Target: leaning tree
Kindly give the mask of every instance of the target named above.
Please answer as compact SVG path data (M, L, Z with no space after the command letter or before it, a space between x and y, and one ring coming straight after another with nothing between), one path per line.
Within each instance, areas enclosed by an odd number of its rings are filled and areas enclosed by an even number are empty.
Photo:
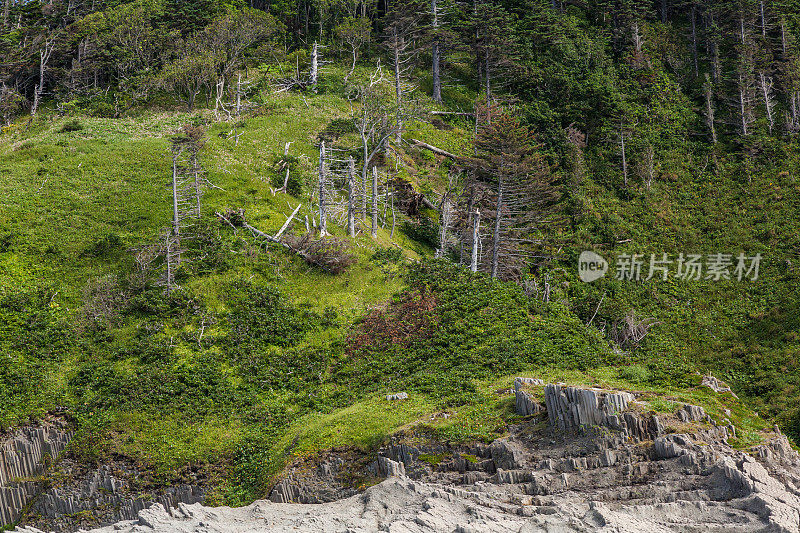
M480 269L488 272L494 277L513 279L521 275L537 245L542 243L542 236L548 233L549 227L557 223L557 204L560 194L549 166L539 151L533 132L519 121L511 112L497 105L490 105L480 113L485 119L476 136L476 156L470 159L471 181L464 190L469 192L465 216L472 216L477 209L490 226L489 246L479 248L487 250L480 262ZM473 239L480 238L479 232L468 223L464 225L468 230L467 240L474 249Z

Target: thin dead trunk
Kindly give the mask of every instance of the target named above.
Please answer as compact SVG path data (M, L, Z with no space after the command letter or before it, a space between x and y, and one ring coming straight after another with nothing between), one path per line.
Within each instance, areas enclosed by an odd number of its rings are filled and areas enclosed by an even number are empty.
M737 102L739 109L741 134L746 137L750 134L749 130L750 116L750 96L748 93L748 83L744 76L746 75L740 73L738 79L738 87Z
M447 236L451 219L452 211L452 207L449 199L446 198L442 203L441 214L441 221L439 237L439 249L437 250L436 257L444 257L447 252Z
M395 231L396 219L394 203L394 189L390 197L390 202L392 218L392 222L390 234L390 238L392 238L393 239Z
M711 42L712 54L712 59L711 57L712 65L711 64L714 83L718 83L721 79L721 63L719 55L719 48L718 44L714 41Z
M649 143L645 149L644 160L646 175L646 180L645 184L648 191L650 189L655 175L655 154L653 146Z
M355 185L354 181L355 177L355 163L351 156L348 162L347 178L348 184L348 233L351 238L355 238Z
M626 154L625 136L624 132L621 132L620 135L621 153L622 159L622 165L624 181L624 184L627 188L628 182L628 170Z
M190 160L190 162L194 178L194 188L196 204L196 219L200 221L201 215L201 200L203 193L203 180L197 157L197 152L192 149Z
M310 77L310 81L313 91L317 93L317 88L319 68L319 45L315 40L312 50L311 64Z
M396 141L398 145L402 142L403 118L402 113L403 93L401 75L401 56L402 38L398 34L396 28L394 31L394 45L393 49L394 57L394 69L397 111L397 126Z
M696 6L693 4L691 8L691 19L692 41L693 63L695 76L696 78L699 74L697 42L696 19Z
M434 36L432 44L432 94L433 100L437 103L442 103L440 69L440 53L438 35L438 30L439 26L438 15L437 0L431 0L431 8L433 19L433 28Z
M173 236L179 239L180 231L179 198L178 185L178 162L179 152L175 152L173 155L172 189L173 199Z
M491 77L490 70L491 72L489 57L489 52L487 48L485 51L484 63L485 71L485 88L487 105L491 100Z
M319 203L320 235L324 237L327 233L326 219L325 202L325 187L324 189L325 181L325 144L323 140L320 145L319 168L318 172L319 178Z
M346 85L349 79L349 78L353 73L355 69L357 61L357 50L355 46L352 46L352 61L351 68L344 78L344 84Z
M772 78L766 76L764 72L761 72L759 77L760 81L760 86L763 98L768 121L769 132L772 133L774 126L775 119L774 118L774 109L776 104L774 100L772 89L773 87L773 82Z
M713 93L712 86L708 74L706 74L706 78L704 86L705 100L705 110L706 124L709 129L713 145L717 143L717 137L715 129L715 111L713 103Z
M293 211L279 230L275 235L274 238L275 241L279 241L280 238L289 226L296 215L302 206L301 202Z
M39 106L43 92L44 81L47 65L55 47L55 41L53 38L52 40L46 41L44 45L44 49L40 50L40 73L38 86L36 85L34 93L34 99L31 110L31 116L35 116Z
M631 27L632 37L635 52L638 59L642 53L643 41L639 31L639 27L638 22L634 20Z
M372 217L371 234L372 238L377 238L378 218L378 172L377 167L373 167L372 192L372 211L371 215Z
M361 174L361 178L364 189L364 196L362 200L362 212L366 217L366 189L367 177L370 160L369 147L368 143L369 141L367 132L362 128L366 127L366 117L360 133L362 141L363 156L364 160L362 165Z
M745 21L743 13L740 19L740 40L742 45L746 45L746 26Z
M241 74L238 74L237 82L236 99L236 116L240 116L241 112L242 89Z
M502 210L503 206L504 186L502 175L498 179L498 195L496 209L495 226L493 236L493 248L492 253L491 276L493 278L497 278L498 273L499 259L500 233L501 228Z
M178 159L180 152L176 150L173 154L172 188L173 200L173 225L171 234L165 235L166 283L167 291L171 290L174 284L174 274L181 262L180 249L180 221L179 200L178 177Z
M290 166L287 160L286 165L285 177L282 188L282 190L285 194L288 190L288 183L290 175ZM292 142L288 142L285 144L284 155L286 158L289 152L289 148Z
M480 217L480 212L477 208L473 217L472 247L470 270L473 272L477 272L478 266L478 255L479 239Z
M782 55L785 61L787 54L787 49L786 26L785 21L786 20L782 19L780 24L781 32Z

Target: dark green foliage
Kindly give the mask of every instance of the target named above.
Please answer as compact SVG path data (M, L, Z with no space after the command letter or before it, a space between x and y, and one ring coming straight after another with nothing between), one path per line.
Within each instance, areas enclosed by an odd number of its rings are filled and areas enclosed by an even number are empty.
M121 238L116 233L111 233L102 237L87 248L83 253L83 255L96 258L103 257L113 254L118 254L124 251Z
M398 263L402 258L402 252L400 248L390 247L379 247L370 258L371 261L377 264Z
M46 290L31 291L7 294L0 297L0 350L8 356L15 354L22 354L35 359L60 359L74 343L74 336L68 325L64 320L59 309L53 302L56 295Z
M319 134L319 139L329 143L337 141L342 136L349 133L356 133L356 129L352 120L342 118L338 118L331 121Z
M533 307L517 285L494 281L441 261L424 263L411 269L408 279L410 287L386 312L372 312L349 338L347 352L348 358L337 370L337 380L354 381L367 390L392 390L405 388L429 393L448 404L466 402L474 388L471 380L509 373L536 366L553 366L571 369L585 369L613 362L615 358L592 331L588 329L560 306L555 304Z
M204 218L194 223L192 230L193 238L187 241L186 246L191 258L187 266L194 275L204 275L224 271L228 268L229 263L226 245L221 232L221 227L217 220L212 221Z
M62 132L71 132L82 131L83 127L82 123L76 119L73 119L63 125L61 129Z
M247 281L241 281L232 285L228 294L228 304L231 310L228 319L230 330L227 342L233 351L243 354L248 354L258 349L270 345L284 347L290 346L302 338L315 324L308 313L303 313L294 306L278 291L271 287L253 284Z
M133 296L124 312L132 316L154 320L158 319L173 321L177 324L185 324L193 317L197 316L204 310L204 304L197 296L186 290L174 290L166 293L162 288L151 288Z
M222 14L231 7L242 7L245 3L241 0L165 0L165 22L172 27L179 27L184 35L194 32L208 25L213 19Z
M427 217L423 216L417 221L404 221L401 227L402 231L411 239L418 242L437 249L439 245L439 224Z
M75 337L57 306L53 304L55 294L44 289L0 295L0 427L5 427L20 418L31 416L40 416L59 401L58 392L50 387L49 378L51 372L75 345Z
M144 409L168 412L191 411L183 413L192 417L201 418L211 411L231 406L236 393L213 358L202 356L193 361L177 360L168 356L140 366L135 374L117 365L98 365L94 362L87 363L80 367L69 381L69 386L77 396L82 412L102 411L109 409Z

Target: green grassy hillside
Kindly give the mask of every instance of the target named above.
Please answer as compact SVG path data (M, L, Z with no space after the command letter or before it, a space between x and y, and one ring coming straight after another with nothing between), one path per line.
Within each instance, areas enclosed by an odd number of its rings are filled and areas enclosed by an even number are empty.
M507 107L535 132L537 148L558 187L557 222L530 232L544 241L516 284L495 280L432 255L440 214L426 207L390 218L374 240L364 231L351 240L335 223L330 228L356 260L346 272L332 275L214 215L241 209L250 225L273 235L299 203L303 203L291 233L305 234L304 216L313 218L318 140L337 136L342 147L359 145L349 121L355 102L340 65L327 66L317 90L277 92L270 83L308 61L303 48L277 56L250 49L251 109L233 120L220 120L201 100L212 95L206 86L194 112L182 111L164 86L123 113L112 112L128 88L67 101L46 99L35 118L18 117L0 131L0 429L20 425L57 409L72 419L78 431L70 452L88 463L118 456L136 463L152 484L165 485L198 470L214 490L215 501L240 504L265 495L279 470L294 459L336 446L374 447L398 430L410 428L456 442L500 436L515 418L507 388L517 374L642 391L656 411L680 400L700 404L721 421L729 408L742 448L758 443L773 422L800 440L800 334L798 285L800 185L797 134L769 131L762 112L747 137L720 125L719 143L710 142L702 118L702 80L674 56L685 39L686 22L642 21L645 59L625 51L602 6L592 15L571 5L564 14L509 6L519 38L502 87ZM155 273L140 275L135 254L156 242L171 220L170 141L187 126L204 128L207 141L198 154L210 182L177 279L180 288L167 293ZM764 256L758 280L615 280L612 274L589 285L578 280L577 257L586 249L612 259L624 254L743 254ZM459 164L412 145L393 142L394 161L379 157L382 166L428 198L439 199ZM437 106L427 96L431 77L418 64L410 71L423 107L459 113L473 108L482 89L465 45L447 57L451 77ZM468 116L420 114L423 119L406 124L404 140L419 139L459 156L466 167L473 154L473 122ZM291 194L273 192L280 180L278 168L286 142L291 142ZM625 343L613 334L627 320L652 325L641 342ZM698 386L707 371L729 382L741 400ZM353 76L365 83L380 53L376 47ZM165 2L134 4L154 19ZM628 139L625 176L618 144L623 133ZM408 402L387 402L384 395L405 390ZM730 89L720 80L717 101ZM348 53L331 50L340 64Z
M697 370L712 369L738 386L750 404L780 413L792 396L756 388L760 379L792 386L796 372L767 365L731 366L749 342L775 360L792 362L792 344L758 332L761 324L787 330L775 307L791 295L792 273L768 257L759 283L634 283L606 281L590 286L578 282L570 254L548 273L553 295L547 303L516 285L494 281L440 261L429 263L430 249L397 231L394 240L382 229L377 240L359 236L351 244L359 262L343 275L326 274L276 246L264 245L241 228L235 232L212 214L230 207L244 208L249 223L270 233L278 229L297 202L305 202L313 179L316 135L347 110L346 101L330 95L299 97L286 95L266 103L266 111L234 123L213 123L209 112L150 114L128 119L40 117L27 131L20 124L5 132L0 162L3 171L2 240L2 425L7 427L65 406L80 428L72 451L90 462L118 453L137 462L158 484L175 480L190 466L205 471L223 501L241 503L265 494L273 477L290 459L334 446L370 447L409 424L428 432L430 415L449 411L450 417L431 426L441 438L457 441L498 436L513 417L512 399L492 393L520 372L572 382L652 390L714 409L714 398L697 394ZM166 295L160 286L132 289L133 250L153 240L170 219L168 138L184 124L209 124L201 161L215 187L206 195L190 262L180 276L181 289ZM688 173L623 203L589 180L575 196L584 201L568 250L577 250L582 238L596 240L598 225L616 241L635 237L650 250L676 251L693 244L678 227L673 235L660 232L667 220L654 205L669 206L673 221L723 203L700 193L713 187ZM596 326L585 326L602 292L606 294L594 325L632 308L661 322L634 353L616 350ZM299 197L272 193L273 163L287 141L301 158L298 174L306 182ZM729 205L768 204L778 217L791 211L791 203L768 202L773 188L756 197L734 180L718 181ZM421 188L442 186L440 161L416 152L413 178ZM457 151L463 132L419 125L412 135ZM767 424L738 408L743 446L756 443ZM390 405L382 396L400 390L410 391L411 401ZM673 188L695 198L692 205L673 197ZM740 224L756 235L767 229Z

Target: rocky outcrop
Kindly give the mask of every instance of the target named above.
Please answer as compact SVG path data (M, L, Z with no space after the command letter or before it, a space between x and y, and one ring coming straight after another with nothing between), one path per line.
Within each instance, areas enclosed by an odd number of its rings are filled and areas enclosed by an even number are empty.
M93 526L135 519L139 512L155 504L170 508L180 503L196 503L204 500L203 491L193 484L180 484L157 491L144 491L139 487L132 487L130 481L140 478L137 469L118 463L97 468L88 468L72 460L61 457L72 437L72 433L63 420L53 417L41 425L21 428L6 436L0 445L0 526L6 526L20 521L55 531L74 531L79 525Z
M49 485L32 503L24 518L24 522L55 531L73 531L78 526L89 527L136 519L140 511L157 504L171 509L180 503L198 503L204 500L204 491L195 485L182 483L157 491L146 491L132 485L131 481L139 477L138 471L134 468L121 463L88 469L67 458L58 466Z
M274 487L269 500L238 509L216 508L179 504L174 510L158 504L140 512L137 519L94 530L98 533L117 531L133 533L233 531L308 532L316 531L363 532L381 531L432 532L614 532L645 533L706 531L724 533L766 532L800 533L800 458L780 433L746 453L733 449L727 444L728 429L717 425L698 406L682 405L676 412L654 417L630 393L549 385L544 388L550 424L539 424L536 418L508 427L508 435L489 443L454 446L414 436L397 435L374 457L350 451L332 451L312 462L305 460L291 467L289 475ZM664 423L680 428L683 433L665 433ZM520 382L514 393L540 384ZM384 478L388 479L359 493L355 485L368 486Z
M702 377L701 386L707 387L717 393L727 393L731 394L735 398L739 398L732 390L728 385L709 374Z
M386 397L387 401L403 400L407 400L409 395L405 392L400 392L398 393L392 394L388 394Z
M654 438L662 432L661 423L657 416L641 416L635 412L626 412L635 400L634 395L628 392L612 391L596 388L580 388L549 384L544 389L546 407L550 424L562 430L566 430L590 426L598 426L622 433L622 437L643 440Z
M702 442L687 434L664 435L646 447L599 435L559 440L558 429L550 429L531 442L526 426L512 428L512 436L475 450L482 454L469 463L481 465L478 470L459 473L461 452L454 452L450 459L414 477L392 477L351 497L318 505L257 502L244 508L214 508L181 504L170 510L158 504L139 513L139 518L92 531L96 533L281 532L306 533L324 531L358 533L381 531L408 532L509 532L530 533L561 532L639 533L694 532L744 533L757 532L796 533L800 532L800 500L795 489L776 473L778 467L789 476L797 475L797 454L776 440L764 445L782 461L758 461L752 456L729 448L704 436ZM387 473L402 464L384 457ZM414 463L414 451L403 455ZM36 529L24 528L20 532L41 533Z
M524 387L532 385L536 386L545 385L542 380L534 378L523 378L519 377L514 380L515 404L516 413L523 416L531 416L539 414L545 411L544 407L538 402L534 398Z
M697 422L707 420L707 416L703 408L695 405L685 404L681 409L677 411L676 416L683 422Z
M12 433L4 438L0 437L0 527L14 523L18 520L23 509L39 490L38 479L61 454L71 439L72 433L57 419L40 426L23 428Z

